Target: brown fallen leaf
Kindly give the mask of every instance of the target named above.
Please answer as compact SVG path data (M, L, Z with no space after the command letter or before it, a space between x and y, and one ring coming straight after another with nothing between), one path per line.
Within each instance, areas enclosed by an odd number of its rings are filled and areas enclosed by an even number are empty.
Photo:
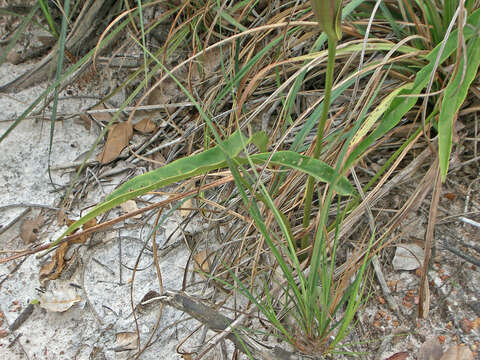
M145 134L153 132L156 128L156 126L155 122L148 117L146 117L134 125L134 129L139 132Z
M212 263L211 263L213 258L212 253L208 254L207 250L202 250L194 255L193 254L194 265L194 269L204 278L205 278L205 274L209 274L211 270Z
M40 229L44 222L44 219L41 213L36 218L32 219L28 219L23 222L21 226L21 230L20 235L25 244L29 244L34 242L38 240L38 236Z
M440 360L472 360L474 359L473 354L468 347L462 344L463 345L456 345L450 346L446 352L443 355Z
M421 346L418 353L417 359L420 360L438 360L442 357L443 351L442 346L439 341L437 337L433 337L424 342Z
M116 124L111 127L108 133L107 140L104 147L103 151L99 154L97 158L102 164L106 164L116 159L120 154L123 149L128 145L131 138L133 134L133 130L132 126L130 122L121 122L123 123Z
M39 274L41 284L48 280L53 280L58 278L63 270L65 263L64 256L67 251L69 246L68 242L60 244L58 248L56 249L55 253L50 261L44 264L41 268Z
M93 113L89 115L97 121L98 122L102 122L109 123L112 118L112 114L108 112L100 112L98 113ZM93 110L104 110L109 108L104 104L100 104L90 109Z
M82 113L79 116L81 123L88 132L91 128L92 122L92 120L88 114Z
M65 255L71 245L77 243L85 243L87 239L88 235L85 235L80 237L60 244L52 257L52 259L43 265L40 270L39 275L40 282L43 284L45 281L57 279L61 274L66 264L65 261ZM96 218L92 218L83 225L83 229L87 229L98 224ZM65 220L68 226L69 226L75 221L67 218Z
M126 213L128 213L139 210L138 209L138 207L135 201L133 200L128 200L120 205L121 209ZM133 216L134 219L139 219L143 216L140 214Z

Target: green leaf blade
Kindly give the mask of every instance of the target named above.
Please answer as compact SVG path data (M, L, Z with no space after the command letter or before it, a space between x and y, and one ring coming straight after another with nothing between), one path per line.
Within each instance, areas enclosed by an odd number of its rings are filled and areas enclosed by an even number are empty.
M337 192L342 195L351 195L355 194L355 190L348 180L344 177L342 177L331 167L327 164L314 158L302 155L292 151L278 151L272 155L268 153L255 154L250 156L252 161L258 163L264 163L268 161L268 159L270 164L283 166L303 172L314 177L318 181L332 184Z
M454 78L450 81L445 90L440 112L438 125L439 139L439 158L442 181L445 181L448 170L450 156L452 147L453 127L455 118L468 93L468 91L477 73L480 62L480 37L476 37L468 46L467 53L467 65L465 73L463 75L464 59L462 58L457 72Z

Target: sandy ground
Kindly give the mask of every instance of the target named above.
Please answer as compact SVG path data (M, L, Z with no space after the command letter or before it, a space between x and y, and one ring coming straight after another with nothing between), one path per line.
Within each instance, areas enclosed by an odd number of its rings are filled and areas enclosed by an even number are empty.
M135 332L136 328L130 299L130 288L133 268L149 231L149 227L136 226L137 230L124 230L97 237L98 244L87 250L85 246L77 250L83 264L74 266L71 274L49 283L47 295L40 292L39 270L48 257L38 258L34 256L0 265L0 335L0 359L121 359L130 357L135 351L118 351L123 345L121 332ZM53 191L68 184L73 173L68 169L52 171L53 186L49 178L47 170L50 124L48 120L25 119L0 146L0 207L8 205L13 207L0 208L1 242L4 248L19 250L27 246L20 237L22 224L29 219L36 219L41 210L44 221L36 244L55 239L65 228L57 225L55 211L48 208L57 207L64 191ZM51 158L51 168L68 166L90 149L98 134L94 129L88 131L77 121L79 117L56 122ZM155 336L156 342L142 354L142 359L180 359L175 350L180 340L196 326L192 321L173 323L186 318L181 313L165 307ZM4 132L12 122L44 89L43 84L16 94L0 94L0 133ZM164 287L171 290L180 289L188 254L181 245L164 254L160 264ZM158 282L151 252L145 251L139 262L140 271L135 274L133 298L135 305L151 290L158 291ZM30 302L35 299L55 300L53 293L65 295L71 307L63 312L48 311L38 305L33 305L33 311L18 329L10 332L9 327L21 316L25 316ZM142 345L146 341L158 316L158 307L151 306L137 314ZM92 105L92 100L66 100L60 102L59 113L75 113ZM0 77L5 83L25 70L25 66L6 64L0 68ZM93 205L114 187L115 181L110 186L106 185L102 190L89 191L81 206ZM172 216L162 227L157 241L160 247L176 226L181 217ZM172 243L182 240L177 236L173 236ZM132 224L137 220L129 220L124 225ZM40 208L31 204L48 207ZM7 225L13 223L5 232ZM78 217L78 212L71 217Z

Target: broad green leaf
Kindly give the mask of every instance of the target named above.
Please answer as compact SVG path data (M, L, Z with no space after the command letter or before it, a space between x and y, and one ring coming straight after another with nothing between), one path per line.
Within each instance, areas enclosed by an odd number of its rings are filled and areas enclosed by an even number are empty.
M372 144L396 125L402 118L417 102L418 97L399 97L394 99L379 125L371 134L358 144L358 145L352 152L346 162L344 168L348 169L360 158L362 153ZM441 49L441 43L425 57L430 62L418 72L413 87L409 90L405 90L400 93L402 95L409 95L420 94L426 86L432 73L438 53ZM475 25L480 23L480 9L478 9L467 18L468 25L464 27L464 39L467 41L474 36L478 36L476 33ZM440 58L440 65L457 50L457 29L450 34Z
M450 81L445 90L441 107L438 124L439 140L439 156L442 181L445 181L448 170L449 161L452 145L452 135L454 119L465 99L471 84L475 78L480 62L480 37L478 36L468 44L467 55L467 66L465 74L463 74L464 64L464 59L462 58L457 72L454 78Z
M248 164L248 158L238 157L245 145L252 141L253 137L248 139L238 130L228 139L221 144L199 154L179 159L158 169L138 176L125 183L107 197L105 201L94 208L87 214L69 227L60 237L57 242L65 236L78 228L91 219L117 206L126 201L145 194L151 191L191 177L207 173L209 171L227 167L226 154L239 164ZM251 155L250 159L255 163L264 164L269 158L270 164L284 166L304 172L314 177L319 181L326 182L332 184L338 193L344 195L351 195L355 193L354 189L345 177L341 177L328 165L318 160L290 151L278 151L270 158L272 153L263 153Z
M254 154L249 156L254 163L265 163L271 157L269 164L284 166L293 169L298 170L314 177L316 180L332 184L337 192L342 195L352 195L356 193L353 187L345 177L339 177L338 173L331 167L325 163L315 158L305 156L292 151L278 151L272 155L269 153ZM237 159L241 162L246 161L242 159Z
M227 166L225 156L235 157L251 139L246 139L244 135L239 130L220 145L214 147L199 154L182 158L153 171L137 176L124 184L108 196L104 202L94 207L91 211L71 225L56 241L57 244L63 237L77 229L88 221L105 212L121 204L126 201L145 194L152 190L160 188L185 179Z

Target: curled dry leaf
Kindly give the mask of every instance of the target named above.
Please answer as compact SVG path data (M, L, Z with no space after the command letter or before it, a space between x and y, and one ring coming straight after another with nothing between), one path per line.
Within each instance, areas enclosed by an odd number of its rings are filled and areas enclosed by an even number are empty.
M114 349L114 351L118 352L137 349L137 341L138 337L136 332L120 332L116 334L116 345Z
M116 124L111 127L108 133L107 140L104 147L103 151L99 154L97 158L102 164L106 164L116 159L120 154L124 148L128 145L131 138L133 134L133 130L132 126L130 122L121 122L123 123Z
M44 219L41 213L35 219L29 219L25 220L21 226L21 230L20 235L25 244L29 244L38 240L38 236L41 227L44 223Z
M43 284L45 281L57 279L61 274L66 264L65 261L65 256L71 244L78 243L85 243L87 239L86 235L77 238L60 244L53 255L51 260L43 265L40 270L39 275L40 282ZM96 225L97 225L96 217L84 223L83 228L87 229ZM75 221L67 218L65 221L68 227Z
M145 134L153 132L156 128L156 124L150 117L146 117L134 125L135 130Z
M43 294L39 300L40 302L40 306L48 311L53 312L63 312L67 310L71 307L76 303L82 300L80 296L77 293L75 289L67 284L64 284L54 289L50 290Z
M54 254L51 260L43 265L39 273L40 282L43 284L45 281L57 279L61 274L64 268L65 262L65 255L67 251L69 246L68 241L59 245Z
M138 207L135 201L133 200L128 200L120 205L121 209L126 213L130 213L138 210ZM143 216L140 214L133 216L134 219L139 219Z
M474 360L473 354L468 347L462 344L463 345L456 345L450 346L446 352L443 355L440 360Z

